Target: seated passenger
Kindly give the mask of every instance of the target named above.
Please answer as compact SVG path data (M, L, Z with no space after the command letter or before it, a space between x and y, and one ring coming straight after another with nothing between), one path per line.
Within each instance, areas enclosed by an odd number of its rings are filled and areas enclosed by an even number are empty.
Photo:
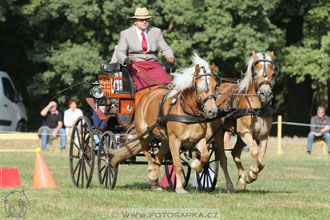
M154 82L163 83L170 83L171 81L162 67L158 62L158 51L161 51L169 63L174 63L174 56L172 50L165 41L160 29L155 27L149 26L149 18L151 18L146 8L137 8L134 15L129 18L134 19L134 25L120 33L120 40L117 48L115 49L116 53L116 57L119 63L128 65L134 82L136 90L156 83ZM135 66L144 74L139 73L130 66L134 62Z

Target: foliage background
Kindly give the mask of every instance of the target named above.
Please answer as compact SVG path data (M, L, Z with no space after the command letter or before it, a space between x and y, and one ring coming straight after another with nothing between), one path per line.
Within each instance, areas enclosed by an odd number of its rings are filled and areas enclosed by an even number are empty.
M128 17L133 14L136 7L147 6L152 16L151 24L162 29L165 38L174 51L177 63L183 66L189 66L191 53L195 51L209 62L216 62L219 76L240 77L240 72L251 55L251 51L268 52L274 51L276 58L275 64L282 69L274 89L275 97L273 101L276 115L281 113L284 121L308 122L319 104L325 106L329 113L330 102L329 98L330 46L330 0L324 0L205 0L76 0L0 0L0 69L10 74L18 90L22 92L25 104L28 109L30 130L36 130L41 124L40 110L53 98L59 102L60 110L65 110L65 104L71 97L80 100L79 106L88 115L90 110L84 99L89 96L90 82L95 81L100 62L111 60L114 47L118 43L120 31L127 28L132 24ZM306 135L308 128L287 127L283 132L289 135ZM61 91L79 82L85 82L63 92Z

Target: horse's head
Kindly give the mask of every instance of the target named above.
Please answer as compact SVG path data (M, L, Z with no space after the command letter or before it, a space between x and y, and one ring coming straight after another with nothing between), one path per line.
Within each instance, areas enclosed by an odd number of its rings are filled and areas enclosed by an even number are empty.
M275 83L275 79L278 74L278 68L274 68L273 63L274 54L272 51L270 54L262 53L256 53L253 51L252 53L253 61L251 64L251 69L252 77L254 80L257 91L257 95L258 95L260 100L262 103L266 103L270 102L273 96L272 89Z
M195 67L194 79L195 85L196 95L199 103L200 103L203 110L204 117L209 118L213 118L217 116L218 111L216 99L217 99L217 81L212 73L213 72L212 67L214 66L209 67L201 66L198 63Z

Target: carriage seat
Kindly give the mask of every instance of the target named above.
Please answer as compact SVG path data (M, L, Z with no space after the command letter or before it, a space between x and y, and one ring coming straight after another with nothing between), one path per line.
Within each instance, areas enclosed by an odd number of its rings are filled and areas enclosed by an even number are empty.
M123 66L122 66L121 70L122 74L123 90L121 91L116 91L117 94L134 94L135 92L134 83L130 72L129 69Z
M119 72L121 69L121 65L118 63L111 63L103 62L102 64L101 62L100 69L100 73L104 73L108 72L112 73Z
M124 66L121 65L122 79L123 85L123 89L122 91L116 90L115 93L118 94L134 94L135 92L134 83L130 72L129 69ZM170 64L162 64L163 69L169 74L170 72ZM172 65L172 72L175 72L176 68L175 69L175 65Z
M135 92L134 83L130 72L129 69L122 65L118 63L114 63L103 62L100 66L100 73L103 74L110 74L116 77L116 76L120 76L121 77L120 84L121 84L120 89L116 90L115 89L115 94L134 94ZM171 70L171 68L170 64L161 64L162 68L169 74ZM175 65L172 65L172 72L176 72L176 68Z

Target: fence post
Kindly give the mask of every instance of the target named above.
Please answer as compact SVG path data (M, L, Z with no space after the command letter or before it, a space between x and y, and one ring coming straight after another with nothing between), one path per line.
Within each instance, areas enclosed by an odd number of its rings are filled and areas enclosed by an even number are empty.
M283 153L282 146L281 146L282 130L282 116L280 115L278 115L278 119L277 132L277 153L278 155L282 155Z

